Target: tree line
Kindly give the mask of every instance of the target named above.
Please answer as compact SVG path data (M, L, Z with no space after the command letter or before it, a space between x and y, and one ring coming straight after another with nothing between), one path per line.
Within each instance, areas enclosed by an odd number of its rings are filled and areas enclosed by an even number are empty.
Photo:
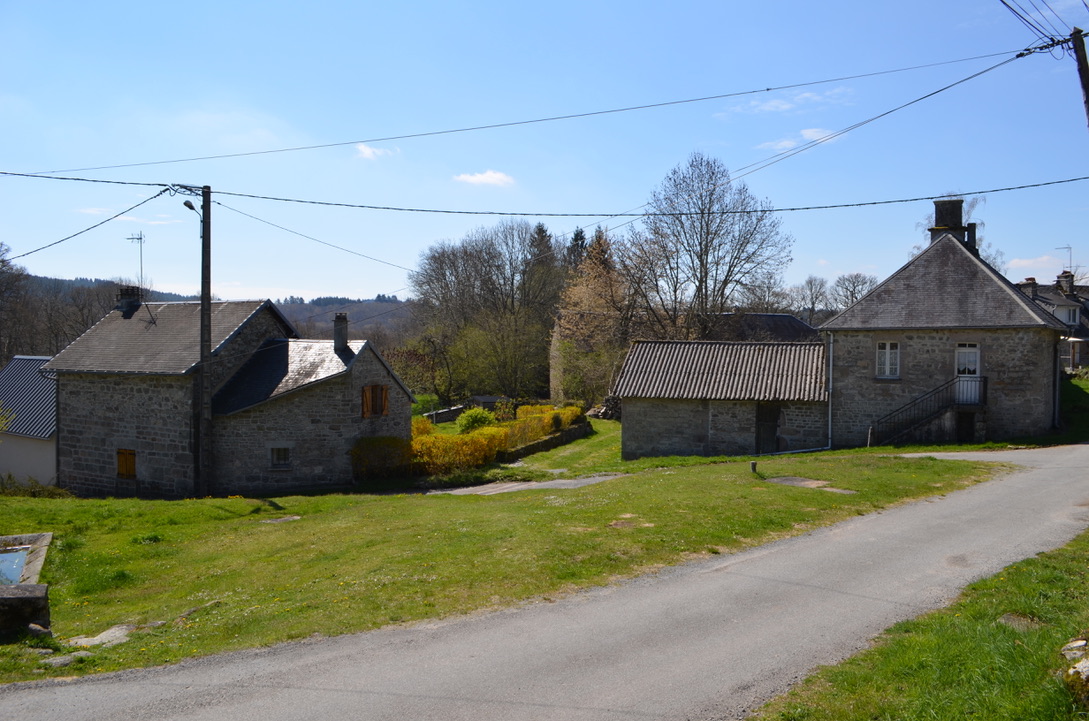
M829 280L811 275L801 284L787 287L782 276L790 262L793 242L770 203L753 195L743 182L735 181L720 161L696 152L670 172L650 197L640 221L622 229L575 230L565 238L556 237L544 224L511 219L470 231L462 239L438 241L422 253L417 270L410 275L411 301L379 295L376 302L402 304L404 312L376 314L373 321L352 324L352 336L372 339L414 392L435 394L446 404L477 395L600 401L609 389L630 342L637 339L732 340L727 313L791 313L815 327L877 285L876 277L857 272ZM23 269L7 260L8 248L0 243L0 361L17 354L54 355L115 307L117 282L84 286L33 282ZM308 317L300 330L309 338L331 333L331 324ZM310 301L321 306L351 302L349 298L329 297ZM288 297L281 303L304 303L302 298Z

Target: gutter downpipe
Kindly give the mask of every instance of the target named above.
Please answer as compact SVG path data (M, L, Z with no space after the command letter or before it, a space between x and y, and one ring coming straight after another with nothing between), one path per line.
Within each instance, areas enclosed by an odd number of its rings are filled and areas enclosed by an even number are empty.
M828 331L828 338L827 379L827 426L828 430L827 435L827 449L831 449L833 445L833 420L832 403L834 352L834 332Z

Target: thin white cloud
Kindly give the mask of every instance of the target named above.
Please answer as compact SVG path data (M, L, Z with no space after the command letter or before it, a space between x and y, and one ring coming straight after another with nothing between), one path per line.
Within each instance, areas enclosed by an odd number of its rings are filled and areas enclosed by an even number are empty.
M828 136L832 135L835 131L817 128L813 128L809 129L803 129L800 133L803 139L807 141L819 140ZM832 142L833 138L824 142Z
M506 186L514 184L515 182L514 178L502 172L491 170L484 171L486 172L471 174L460 174L453 177L455 181L476 185L483 185Z
M774 150L772 151L781 152L792 149L798 145L796 141L788 139L781 139L781 140L765 142L755 147L759 149Z
M838 87L819 93L808 91L798 92L788 95L784 95L765 100L752 100L745 104L738 105L731 108L731 112L754 113L780 113L792 111L800 111L810 107L815 107L846 103L852 93L851 89L846 87ZM715 117L726 117L721 113Z
M377 148L361 143L355 146L358 153L358 156L367 160L374 160L382 156L392 155L393 151L381 148Z
M1066 264L1066 260L1049 255L1045 255L1034 258L1014 258L1009 261L1008 266L1010 271L1017 270L1023 273L1030 275L1034 274L1039 277L1049 277L1048 274L1057 274L1056 268L1064 268Z

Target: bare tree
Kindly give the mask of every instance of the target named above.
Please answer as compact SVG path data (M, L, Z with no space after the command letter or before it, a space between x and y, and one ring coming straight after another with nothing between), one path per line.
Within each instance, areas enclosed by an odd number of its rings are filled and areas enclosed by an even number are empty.
M852 305L872 290L879 282L876 276L856 272L839 276L832 285L830 296L833 304L839 309L844 309Z
M754 281L760 273L778 274L789 263L792 238L781 231L781 223L769 203L753 196L743 182L733 182L726 167L718 160L694 152L687 161L674 168L651 196L641 230L633 231L618 254L622 271L648 325L647 332L657 337L707 339L714 329L716 316L729 310L741 288Z
M737 305L737 310L752 313L785 313L790 311L790 298L781 275L773 273L762 272L755 275L741 287Z
M976 226L976 243L979 250L979 256L993 268L1003 275L1007 272L1008 266L1004 252L985 240L983 236L984 222L973 218L974 212L979 205L985 204L987 196L973 196L967 199L956 193L947 193L942 197L964 200L962 212L965 225L972 221ZM913 246L910 252L910 257L914 257L923 251L930 243L930 230L935 224L935 217L933 209L924 219L916 224L916 229L923 231L924 241Z
M560 260L561 250L543 224L533 226L524 221L504 221L493 227L473 230L459 243L442 242L424 253L418 268L410 277L419 313L425 325L430 352L442 354L436 365L447 373L437 391L447 401L458 395L477 393L498 393L513 396L544 395L548 386L547 367L549 335L565 276Z
M822 277L810 275L801 284L791 287L789 291L792 299L793 311L810 325L819 320L822 310L828 309L830 302L830 291L828 281Z

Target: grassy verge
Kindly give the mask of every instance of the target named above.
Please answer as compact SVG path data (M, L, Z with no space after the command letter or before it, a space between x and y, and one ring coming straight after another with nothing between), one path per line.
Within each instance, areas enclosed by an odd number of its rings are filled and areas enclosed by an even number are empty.
M623 464L633 474L576 490L539 490L491 496L414 495L204 499L175 502L0 497L2 533L54 532L55 538L41 581L50 584L54 631L59 639L99 633L116 624L149 625L120 646L94 649L94 655L61 670L44 667L32 642L0 645L0 682L105 671L167 663L188 657L324 634L329 635L519 603L613 581L704 554L730 552L917 497L948 492L984 478L990 469L972 463L859 455L821 454L760 459L759 474L750 473L748 462L689 465L691 458L653 469ZM597 471L613 468L607 445L617 442L606 433L532 460L532 464ZM775 476L804 476L857 492L850 496L766 482Z
M1089 534L1084 534L1068 546L1010 566L1000 574L970 586L955 605L894 626L878 639L873 648L835 666L822 669L789 693L768 705L755 717L761 721L923 721L959 721L966 719L1054 721L1089 718L1089 712L1075 708L1059 677L1068 664L1057 651L1069 640L1089 628Z

